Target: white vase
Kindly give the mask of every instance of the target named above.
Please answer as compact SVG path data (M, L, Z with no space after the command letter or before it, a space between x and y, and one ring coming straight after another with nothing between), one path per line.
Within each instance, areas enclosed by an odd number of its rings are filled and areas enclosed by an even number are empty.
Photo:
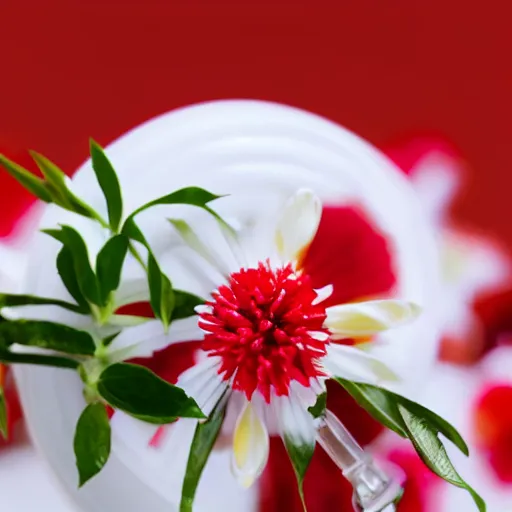
M186 185L197 185L231 197L217 203L220 213L245 225L263 210L271 217L284 199L300 187L311 187L326 201L358 200L392 241L398 279L397 295L418 303L425 309L420 321L392 333L399 349L392 363L404 377L404 392L409 393L425 378L436 353L435 300L437 289L436 249L407 181L383 155L353 134L335 124L303 111L275 104L253 101L221 101L202 104L174 111L154 119L131 131L109 146L107 152L119 175L127 212L149 200ZM19 367L16 372L23 404L32 437L78 508L83 511L166 512L177 510L179 495L175 483L181 477L173 461L146 458L139 447L123 446L114 439L112 455L103 473L78 491L72 443L76 421L84 405L79 378L72 372L49 368ZM245 492L239 490L229 473L228 453L215 454L200 485L196 505L198 511L250 511L254 506L256 490ZM48 237L37 234L32 249L25 291L48 296L67 297L53 266L59 246ZM73 177L73 189L100 212L105 212L105 203L88 161ZM44 213L40 226L49 227L61 223L84 227L82 219L49 205ZM153 240L166 235L161 225L147 225Z

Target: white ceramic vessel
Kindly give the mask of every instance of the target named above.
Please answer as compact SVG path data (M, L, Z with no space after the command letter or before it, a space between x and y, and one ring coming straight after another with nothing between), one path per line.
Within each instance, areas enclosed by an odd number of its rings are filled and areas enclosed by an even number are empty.
M392 332L398 347L391 365L404 377L404 391L409 394L425 377L436 354L435 303L437 276L435 247L414 196L405 179L385 157L361 139L341 127L311 114L281 105L252 101L221 101L184 108L158 117L131 131L109 146L107 151L120 177L127 212L149 200L186 185L202 186L218 193L232 195L215 205L220 213L246 227L250 227L252 218L259 215L273 216L280 204L299 187L311 187L324 201L339 202L357 199L392 240L399 282L397 295L423 305L424 315L414 325ZM158 460L158 455L146 458L143 451L114 439L112 456L102 474L79 491L76 487L77 480L72 445L74 426L84 405L79 377L68 371L27 367L17 369L16 374L31 433L37 445L79 509L88 512L122 511L127 512L166 512L177 510L178 492L173 482L180 478L180 465ZM241 492L229 474L228 453L218 453L213 456L200 487L196 507L198 511L249 511L253 508L255 491ZM62 297L66 294L53 267L58 245L48 237L38 234L34 240L25 288L27 292ZM101 212L105 212L104 201L88 161L73 177L73 189ZM82 219L50 206L45 211L40 225L46 227L64 223L87 228ZM150 231L150 240L157 244L164 237L163 224L147 223L144 227ZM173 259L165 264L172 275Z

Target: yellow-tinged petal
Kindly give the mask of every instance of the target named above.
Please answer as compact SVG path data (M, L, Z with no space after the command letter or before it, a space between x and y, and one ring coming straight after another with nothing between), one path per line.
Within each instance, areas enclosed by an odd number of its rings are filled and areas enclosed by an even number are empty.
M348 338L357 338L370 336L389 329L397 327L412 321L420 314L420 308L415 304L410 302L397 300L378 300L365 302L348 304L331 307L326 309L327 317L324 325L332 332L333 339Z
M269 440L268 433L265 426L250 403L247 403L238 418L235 428L233 440L233 449L232 468L234 475L242 486L246 488L250 487L261 474L263 471L267 462L269 453Z
M300 262L316 234L320 222L322 211L322 205L320 200L312 191L305 189L301 189L294 194L287 202L276 227L275 242L278 254L283 261Z

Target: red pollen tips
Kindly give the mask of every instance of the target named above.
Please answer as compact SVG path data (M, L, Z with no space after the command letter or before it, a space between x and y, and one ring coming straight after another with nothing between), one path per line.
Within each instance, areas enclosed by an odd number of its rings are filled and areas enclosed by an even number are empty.
M225 380L232 380L232 387L243 392L249 400L257 389L269 403L272 387L277 395L288 395L291 381L295 380L307 387L311 378L323 375L317 364L318 359L325 355L329 331L322 326L326 318L325 308L320 304L313 304L318 295L312 287L308 276L295 272L290 264L273 270L268 262L259 264L257 268L242 269L232 274L227 285L222 286L212 294L212 300L206 303L208 309L200 313L199 325L206 333L202 348L211 356L221 357L220 373Z

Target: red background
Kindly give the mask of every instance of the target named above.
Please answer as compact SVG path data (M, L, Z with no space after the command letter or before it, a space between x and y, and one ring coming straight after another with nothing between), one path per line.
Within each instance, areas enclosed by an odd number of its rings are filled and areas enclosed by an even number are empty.
M469 189L456 207L456 213L485 230L497 232L512 246L509 207L509 188L512 183L509 163L512 109L512 43L510 2L472 2L467 0L333 1L289 1L239 0L235 2L195 1L87 1L0 0L0 51L2 70L0 81L0 148L12 157L29 147L39 150L70 172L86 159L89 135L106 145L128 129L164 111L194 102L222 98L256 98L283 102L318 113L343 124L380 147L417 134L438 134L450 140L471 165ZM0 175L0 206L4 220L0 235L6 235L27 200L13 180Z

